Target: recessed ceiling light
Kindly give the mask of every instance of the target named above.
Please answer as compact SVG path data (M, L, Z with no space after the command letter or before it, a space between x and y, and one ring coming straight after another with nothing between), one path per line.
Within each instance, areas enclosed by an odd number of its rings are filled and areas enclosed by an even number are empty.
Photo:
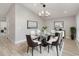
M39 13L39 16L41 16L41 13Z
M68 11L64 11L65 15L67 12Z
M37 6L36 2L35 4L34 2L33 6Z

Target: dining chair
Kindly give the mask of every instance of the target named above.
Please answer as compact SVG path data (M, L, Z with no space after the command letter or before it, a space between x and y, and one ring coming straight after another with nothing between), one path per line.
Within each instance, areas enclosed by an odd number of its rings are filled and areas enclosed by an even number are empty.
M59 44L60 42L59 47L61 51L63 40L64 42L65 36L65 31L63 30L59 31L55 31L58 33L60 33L60 39Z
M32 41L33 40L35 40L39 37L36 36L36 32L32 30L30 33Z
M31 35L35 35L36 33L33 29L30 33Z
M28 45L27 50L27 54L30 46L32 49L32 57L33 55L33 49L38 46L40 46L40 54L41 52L41 42L37 41L36 42L32 40L30 35L26 35L27 43Z
M58 40L56 42L52 42L52 45L55 46L56 46L57 54L58 57L59 55L59 48L61 51L61 45L62 47L61 43L63 42L62 34L60 33L56 33L56 36L58 36Z
M48 36L47 43L49 44L48 47L48 53L49 51L49 45L54 46L56 46L57 55L58 57L58 48L60 35L59 33L55 33L55 37L53 38L50 37L52 36Z
M61 34L63 39L65 38L65 31L63 30L61 31L56 31L56 32Z
M55 35L55 30L51 30L51 34Z
M59 41L59 47L61 51L63 41L64 41L65 36L63 35L65 35L64 31L61 31Z
M36 34L39 35L41 34L41 31L38 29Z

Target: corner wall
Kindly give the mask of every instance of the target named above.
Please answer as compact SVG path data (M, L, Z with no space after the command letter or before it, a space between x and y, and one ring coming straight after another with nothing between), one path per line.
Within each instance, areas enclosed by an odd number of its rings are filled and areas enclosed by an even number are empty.
M7 27L8 32L7 33L8 39L9 39L13 42L15 42L15 4L12 4L9 10L6 15L7 24L8 28Z
M77 35L76 33L76 39L78 43L79 41L79 12L76 16L76 24L77 32L76 30Z
M79 11L78 14L76 16L76 40L75 41L78 48L79 48Z
M23 6L19 4L16 4L15 7L15 43L20 43L18 42L26 41L26 34L30 34L30 32L31 30L35 30L37 29L27 29L27 20L38 21L38 29L41 29L42 25L43 27L42 19L39 18L36 14L32 13L33 12Z
M76 23L75 16L68 16L70 17L66 17L56 18L46 19L46 24L48 27L48 31L51 31L49 30L54 29L54 21L64 21L64 29L66 33L66 38L70 39L70 27L75 26L76 28Z
M54 18L50 19L44 19L44 20L39 17L31 11L20 4L15 4L13 5L12 5L8 13L7 13L6 17L8 21L8 35L9 39L15 43L15 44L19 43L23 41L26 41L26 34L30 34L30 32L31 30L35 30L37 29L27 29L27 20L38 21L38 29L42 29L40 28L44 25L47 25L48 26L48 30L51 31L49 30L54 28L54 21L64 21L64 26L66 27L64 27L66 31L67 34L66 35L68 38L70 35L70 27L72 26L76 26L75 17L74 16L66 17L58 18L52 19Z

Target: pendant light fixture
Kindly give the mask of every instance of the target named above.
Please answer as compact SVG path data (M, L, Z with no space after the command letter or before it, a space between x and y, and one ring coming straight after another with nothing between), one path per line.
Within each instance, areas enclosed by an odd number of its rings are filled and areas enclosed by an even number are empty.
M39 16L49 16L50 14L46 9L46 5L43 3L41 3L42 7L43 10L39 12Z

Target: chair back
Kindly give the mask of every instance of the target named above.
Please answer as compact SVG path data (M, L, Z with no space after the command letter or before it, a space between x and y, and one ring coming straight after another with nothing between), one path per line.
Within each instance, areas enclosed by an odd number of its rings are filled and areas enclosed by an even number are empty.
M59 33L55 33L55 37L58 37L56 42L58 42L59 38ZM49 41L51 37L51 36L50 34L47 38L47 41Z
M60 34L61 33L55 33L55 37L59 37L58 38L56 42L57 44L59 42Z
M50 34L47 38L47 41L49 41L51 36Z
M63 39L62 36L62 34L60 33L55 33L55 36L58 36L58 40L56 42L57 44L61 44Z
M37 30L37 35L40 35L41 33L41 31L39 30Z
M57 33L60 33L63 39L65 37L65 33L63 29L62 31L57 31Z
M51 33L54 34L55 34L55 30L51 30Z
M59 39L58 43L60 44L62 39L62 34L60 33Z
M31 34L32 35L36 35L36 32L35 31L31 31L30 35Z
M62 31L62 37L64 40L65 35L65 31Z
M32 30L30 33L31 37L32 40L36 38L35 34L36 36L36 32Z
M60 33L58 40L58 44L60 45L63 41L62 34Z
M59 36L59 33L57 32L56 31L55 36Z
M51 34L54 35L55 35L56 30L55 32L55 30L51 30Z
M35 44L31 38L31 36L30 35L26 35L27 43L29 47L31 47L35 46Z

